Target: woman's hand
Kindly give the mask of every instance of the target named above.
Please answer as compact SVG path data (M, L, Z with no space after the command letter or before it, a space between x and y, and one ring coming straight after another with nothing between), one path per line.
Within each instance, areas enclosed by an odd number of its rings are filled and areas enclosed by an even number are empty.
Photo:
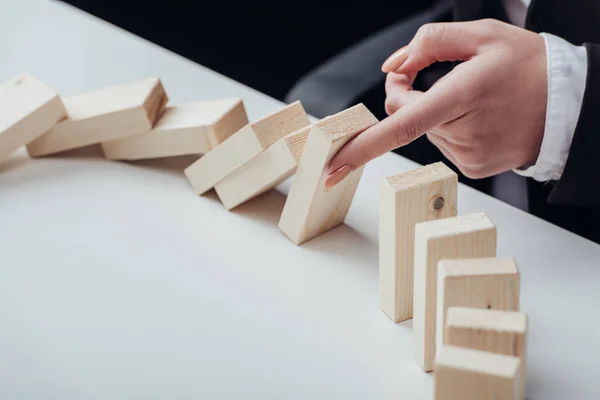
M381 68L388 73L386 84L386 111L390 116L367 130L345 145L331 161L326 186L331 187L338 183L352 170L389 151L407 144L424 134L453 163L468 177L481 178L535 163L541 147L545 123L547 89L545 44L541 35L495 20L481 20L470 22L430 24L422 26L409 45L393 54ZM425 92L415 91L411 86L418 72L437 61L458 61L462 62Z

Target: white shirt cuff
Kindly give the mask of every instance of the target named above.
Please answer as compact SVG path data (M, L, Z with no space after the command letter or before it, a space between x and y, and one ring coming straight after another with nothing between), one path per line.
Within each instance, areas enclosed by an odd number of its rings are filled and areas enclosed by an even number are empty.
M525 169L518 169L512 170L520 175L531 177L538 181L558 180L561 176L565 166L581 108L585 89L587 69L587 54L584 46L575 46L561 38L547 33L541 33L546 45L547 73L547 85L548 89L545 128L541 149L536 164Z

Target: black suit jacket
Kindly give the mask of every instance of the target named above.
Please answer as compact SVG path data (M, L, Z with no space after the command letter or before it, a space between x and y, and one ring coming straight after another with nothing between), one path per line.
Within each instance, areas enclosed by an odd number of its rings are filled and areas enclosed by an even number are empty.
M559 36L575 45L583 45L587 48L588 66L584 99L566 166L560 180L543 184L528 180L530 209L532 213L597 242L600 243L600 0L532 0L527 16L525 28L539 33L546 32ZM506 21L506 14L500 0L454 0L454 21L465 21L486 18L494 18Z

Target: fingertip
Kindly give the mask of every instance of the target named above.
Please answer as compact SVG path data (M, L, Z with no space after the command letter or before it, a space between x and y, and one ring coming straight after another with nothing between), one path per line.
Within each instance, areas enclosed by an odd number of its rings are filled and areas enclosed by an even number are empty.
M387 60L383 63L381 68L382 72L387 73L392 72L396 70L407 60L408 56L408 46L404 46L389 56Z
M325 186L328 190L333 187L339 183L345 178L352 172L352 168L348 165L343 165L343 166L329 174L325 181Z

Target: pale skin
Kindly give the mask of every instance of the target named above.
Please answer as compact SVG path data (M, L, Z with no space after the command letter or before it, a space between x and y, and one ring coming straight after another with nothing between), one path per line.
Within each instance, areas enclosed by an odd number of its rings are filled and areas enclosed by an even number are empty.
M422 27L408 45L392 54L381 68L387 74L385 107L388 117L359 135L343 147L330 162L326 186L331 187L343 180L350 172L382 154L408 144L424 134L466 176L472 178L484 178L509 170L535 164L539 154L544 133L547 91L546 56L544 40L541 35L492 19L467 22L428 24ZM425 92L413 90L412 84L419 71L437 61L463 61Z

